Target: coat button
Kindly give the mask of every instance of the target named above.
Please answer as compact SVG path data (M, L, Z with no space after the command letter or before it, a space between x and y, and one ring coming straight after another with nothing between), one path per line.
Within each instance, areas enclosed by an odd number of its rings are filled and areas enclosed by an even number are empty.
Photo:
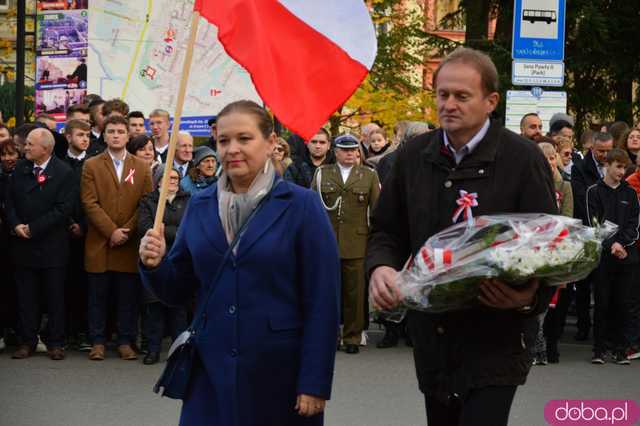
M438 326L436 329L437 334L442 335L444 335L445 331L443 327L442 326Z
M230 305L228 309L229 314L235 314L236 310L236 306L234 305Z
M444 185L445 188L451 188L453 184L452 185L452 181L449 180L445 182Z
M238 350L234 348L231 351L231 356L233 357L237 357L238 355Z

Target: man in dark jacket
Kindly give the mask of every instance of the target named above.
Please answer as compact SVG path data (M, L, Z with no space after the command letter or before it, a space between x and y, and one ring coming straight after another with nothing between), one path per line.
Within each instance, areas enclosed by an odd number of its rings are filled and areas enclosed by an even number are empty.
M295 183L306 188L310 188L313 176L319 166L331 164L335 164L335 156L331 146L331 140L329 132L322 127L312 138L308 143L303 157L298 159L287 168L283 177L284 179Z
M90 145L90 124L84 120L76 119L71 119L66 122L64 132L68 146L64 160L72 169L74 178L72 183L76 192L73 209L68 221L70 244L70 255L67 272L66 289L66 311L67 335L70 341L75 340L77 348L81 351L88 351L91 347L87 340L88 329L87 306L87 292L88 284L84 264L84 239L87 229L87 224L80 198L80 183L83 164L87 158L87 150Z
M380 198L372 219L372 232L369 239L366 269L371 278L370 290L374 304L387 310L399 302L396 276L411 254L416 254L428 238L451 225L461 191L477 194L478 206L473 208L473 216L500 213L558 213L549 165L537 146L488 119L499 101L497 70L486 54L460 47L443 61L434 75L438 112L442 128L414 139L401 148L390 175L384 182ZM526 323L548 306L552 290L533 281L517 289L495 280L487 280L481 287L480 305L474 309L436 314L408 311L408 324L414 345L414 355L419 386L425 398L429 426L448 425L506 425L512 401L518 385L524 384L530 367L530 360L523 339Z
M63 161L52 155L55 142L51 132L46 129L36 129L29 133L25 147L26 159L19 162L14 173L10 178L6 206L8 223L13 233L10 244L12 258L16 267L16 281L18 293L18 308L20 323L20 345L12 358L23 359L32 355L38 341L37 333L40 325L40 291L44 292L49 314L47 344L50 358L54 360L64 359L64 289L65 271L69 252L68 221L77 193L73 184L73 172Z
M589 224L589 219L586 213L586 193L588 188L593 185L604 176L605 163L607 154L614 146L613 137L608 133L595 133L594 138L594 144L583 160L574 163L571 172L571 182L574 201L574 217L583 221L584 224ZM576 340L583 341L588 339L591 323L590 313L592 276L582 281L575 283L575 296L577 315L577 325L578 331L575 336Z

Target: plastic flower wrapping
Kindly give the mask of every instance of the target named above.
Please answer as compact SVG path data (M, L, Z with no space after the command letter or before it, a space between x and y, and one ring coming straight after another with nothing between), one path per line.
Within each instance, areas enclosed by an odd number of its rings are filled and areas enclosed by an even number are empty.
M525 284L533 278L541 279L541 285L553 286L584 279L599 265L602 242L617 231L617 226L610 222L594 227L584 226L580 220L561 216L542 214L508 214L481 216L452 226L429 238L419 251L398 275L398 287L403 298L400 306L392 312L381 312L389 320L401 320L408 309L430 312L434 313L471 308L478 305L479 285L483 279L496 278L513 286Z

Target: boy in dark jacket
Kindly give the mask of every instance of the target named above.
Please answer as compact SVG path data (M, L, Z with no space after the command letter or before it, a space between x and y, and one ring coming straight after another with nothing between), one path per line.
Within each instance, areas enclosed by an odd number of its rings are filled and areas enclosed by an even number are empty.
M73 169L73 182L69 182L74 188L78 195L74 201L72 213L69 219L70 249L70 258L68 268L66 286L66 304L68 308L66 313L67 335L72 340L74 340L79 351L89 351L91 347L87 340L88 325L87 314L87 279L84 267L84 238L87 229L86 222L79 195L80 181L84 162L87 157L87 150L90 144L90 126L86 121L78 119L71 119L65 125L64 134L69 145L63 160Z
M630 286L634 284L639 255L635 244L639 237L638 231L640 208L636 192L623 180L626 168L631 162L624 150L614 149L607 154L605 176L586 191L587 217L591 226L608 220L618 225L618 231L611 237L603 242L601 263L595 273L594 294L595 301L594 318L594 343L592 364L605 364L604 355L607 343L611 344L616 364L630 364L624 352L628 343L625 338L629 327L628 314L629 310L627 296Z

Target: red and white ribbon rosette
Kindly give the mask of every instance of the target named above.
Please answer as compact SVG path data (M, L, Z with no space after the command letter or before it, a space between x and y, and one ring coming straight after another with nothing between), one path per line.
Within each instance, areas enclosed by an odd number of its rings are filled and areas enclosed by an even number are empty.
M132 169L130 169L128 174L124 180L126 182L128 182L133 185L134 184L134 180L135 170L133 167Z
M469 226L473 226L474 222L473 218L472 209L473 207L477 207L479 205L477 199L479 194L475 193L469 193L464 190L459 190L460 198L456 202L459 207L455 211L452 220L453 223L457 223L460 215L464 213L464 218L467 222Z

